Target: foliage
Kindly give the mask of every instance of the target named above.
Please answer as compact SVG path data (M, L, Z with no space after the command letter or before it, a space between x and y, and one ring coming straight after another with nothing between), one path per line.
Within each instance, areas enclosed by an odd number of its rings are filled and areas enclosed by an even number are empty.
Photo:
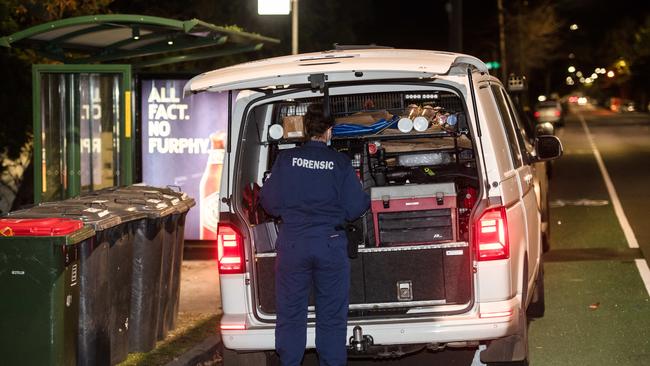
M29 166L31 158L33 147L32 141L29 139L21 149L19 156L15 159L8 156L7 151L0 152L0 161L1 165L0 178L0 214L10 211L13 199L15 197L22 182L25 169Z
M519 2L516 7L510 10L508 16L506 41L508 49L508 63L510 70L523 75L528 75L531 70L539 70L548 67L550 63L557 58L557 51L561 44L561 39L559 35L563 23L558 16L554 5L549 0L533 5Z

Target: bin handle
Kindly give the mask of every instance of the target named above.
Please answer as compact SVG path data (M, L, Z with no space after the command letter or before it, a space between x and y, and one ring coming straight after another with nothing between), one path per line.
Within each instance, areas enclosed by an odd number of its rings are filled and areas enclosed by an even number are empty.
M79 211L65 211L60 215L67 216L71 216L80 217L85 216Z
M147 203L146 201L142 199L122 198L115 198L114 201L115 203L130 204L141 204L146 205Z
M104 210L108 208L104 203L100 202L86 202L85 205L86 206L90 208L94 207L92 206L97 206L102 209L104 209Z
M170 189L175 190L180 193L181 191L182 193L181 187L177 185L167 185L166 187Z
M9 236L14 236L14 232L12 228L10 227L5 227L1 229L0 230L0 236L8 237Z

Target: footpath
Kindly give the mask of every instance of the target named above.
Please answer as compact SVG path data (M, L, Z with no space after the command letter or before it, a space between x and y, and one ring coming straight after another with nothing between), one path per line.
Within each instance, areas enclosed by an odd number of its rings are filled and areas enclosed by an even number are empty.
M217 352L220 341L218 326L221 315L219 283L216 262L212 260L184 260L182 265L179 312L177 325L175 329L169 333L165 339L157 343L156 348L149 352L132 354L118 366L137 366L141 365L154 366L162 365L177 366L195 365L208 366L221 364L221 360Z

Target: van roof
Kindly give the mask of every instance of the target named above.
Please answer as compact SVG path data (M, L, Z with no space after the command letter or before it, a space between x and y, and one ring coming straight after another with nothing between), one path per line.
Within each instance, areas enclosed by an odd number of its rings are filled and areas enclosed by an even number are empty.
M328 82L336 82L356 80L374 80L392 78L429 78L434 76L465 72L468 66L482 72L487 72L487 66L477 58L463 54L438 51L379 48L355 49L335 50L278 57L244 63L203 73L190 80L185 87L185 94L206 91L219 91L258 88L282 85L302 85L310 83L309 76L313 74L326 74Z

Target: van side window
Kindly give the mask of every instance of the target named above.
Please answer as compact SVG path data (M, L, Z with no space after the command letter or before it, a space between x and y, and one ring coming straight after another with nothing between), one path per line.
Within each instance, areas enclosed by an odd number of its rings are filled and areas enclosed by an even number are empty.
M522 154L521 154L512 116L509 110L507 101L504 96L499 85L493 84L492 83L491 88L497 104L505 129L514 169L516 169L522 166L523 164Z
M529 159L529 155L534 150L522 121L522 117L518 110L516 109L512 100L505 90L506 89L500 88L501 92L508 103L508 109L512 118L515 129L515 133L521 152L527 152L525 155L524 153L522 157L526 165L530 163Z

